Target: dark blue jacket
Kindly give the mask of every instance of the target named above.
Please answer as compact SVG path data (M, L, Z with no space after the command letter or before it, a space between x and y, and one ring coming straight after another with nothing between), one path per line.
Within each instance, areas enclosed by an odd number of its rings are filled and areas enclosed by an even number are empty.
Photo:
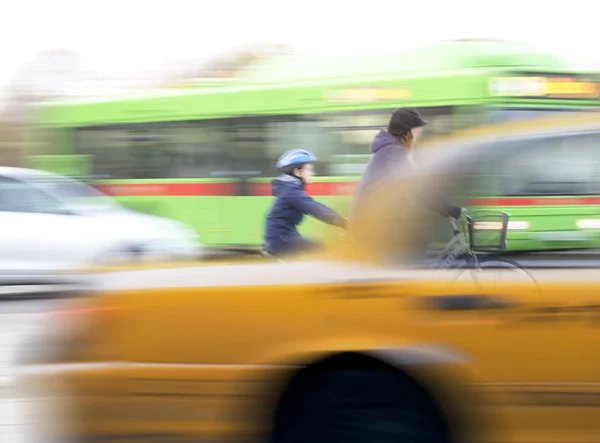
M384 181L394 177L394 175L407 174L416 171L416 167L409 158L406 152L400 145L396 138L383 129L374 138L370 148L372 155L363 174L357 187L353 198L350 218L352 219L359 206L366 198L369 193L379 184ZM451 204L442 196L433 201L426 199L423 203L439 213L446 215L458 216L460 213L460 208Z
M297 227L307 214L329 224L342 227L346 227L346 219L342 217L334 210L314 200L305 193L303 182L298 178L284 174L272 181L272 192L276 199L267 216L265 238L265 248L272 253L284 248L289 244L301 239Z

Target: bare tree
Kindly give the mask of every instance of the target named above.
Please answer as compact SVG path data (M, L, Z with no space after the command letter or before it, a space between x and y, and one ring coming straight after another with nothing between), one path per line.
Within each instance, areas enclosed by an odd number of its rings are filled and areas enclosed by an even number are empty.
M19 164L24 129L30 124L30 109L33 104L49 100L54 100L69 97L77 87L78 83L82 80L80 64L78 55L73 51L65 49L54 49L41 52L35 59L27 62L16 72L6 90L6 99L4 108L0 114L0 164Z
M169 72L165 72L162 79L158 82L161 88L178 87L190 81L206 79L233 79L241 77L256 64L262 60L271 58L291 53L291 48L284 45L274 44L260 44L258 45L250 45L228 53L223 54L212 59L203 61L187 61L184 63L180 63L180 69L178 70L171 67L176 64L171 62Z

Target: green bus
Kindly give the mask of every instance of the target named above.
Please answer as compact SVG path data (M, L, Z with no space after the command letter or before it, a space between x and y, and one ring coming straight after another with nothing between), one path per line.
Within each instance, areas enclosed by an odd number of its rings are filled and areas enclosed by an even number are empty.
M317 165L318 179L308 187L309 194L346 214L354 186L369 157L369 144L378 130L386 125L392 109L401 106L418 107L429 124L423 140L450 136L464 130L501 122L526 120L566 112L590 112L599 109L600 78L596 73L576 71L557 57L532 51L515 44L494 42L445 42L396 54L377 54L361 57L284 57L258 66L241 80L190 89L167 90L143 96L47 103L36 108L27 145L26 166L69 175L92 177L98 187L132 209L180 220L197 229L204 244L211 246L253 246L261 244L264 216L271 204L270 179L278 174L273 165L281 153L293 147L312 150L320 160ZM306 234L327 241L336 241L337 231L311 219L302 228ZM542 248L534 240L518 243L522 249Z

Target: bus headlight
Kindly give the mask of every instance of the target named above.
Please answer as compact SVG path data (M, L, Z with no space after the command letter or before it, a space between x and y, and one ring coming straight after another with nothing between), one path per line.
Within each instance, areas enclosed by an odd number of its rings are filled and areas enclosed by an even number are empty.
M509 221L508 226L508 230L527 230L531 227L530 226L529 222L525 221Z
M475 222L473 226L475 230L482 231L499 231L503 229L503 224L500 222L494 222L478 221L480 222Z
M475 222L473 227L477 230L482 231L491 231L502 230L503 226L502 222ZM529 222L525 221L509 221L507 228L509 230L527 230L530 226Z
M578 228L583 229L600 229L600 219L584 219L577 221L578 222L576 224Z

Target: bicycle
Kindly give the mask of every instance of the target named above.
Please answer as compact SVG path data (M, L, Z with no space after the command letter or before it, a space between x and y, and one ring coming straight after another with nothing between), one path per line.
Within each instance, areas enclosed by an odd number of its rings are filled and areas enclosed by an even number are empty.
M507 250L507 243L506 239L510 214L503 212L476 212L469 215L464 209L459 219L447 217L452 227L453 236L437 256L430 268L445 271L456 271L455 284L467 271L474 270L470 273L471 279L480 291L482 287L482 271L486 271L485 276L497 283L499 275L507 275L504 271L493 276L489 270L513 271L510 280L515 282L515 275L519 275L534 285L535 292L541 293L539 285L531 273L514 261L493 254ZM461 221L462 230L458 227Z

